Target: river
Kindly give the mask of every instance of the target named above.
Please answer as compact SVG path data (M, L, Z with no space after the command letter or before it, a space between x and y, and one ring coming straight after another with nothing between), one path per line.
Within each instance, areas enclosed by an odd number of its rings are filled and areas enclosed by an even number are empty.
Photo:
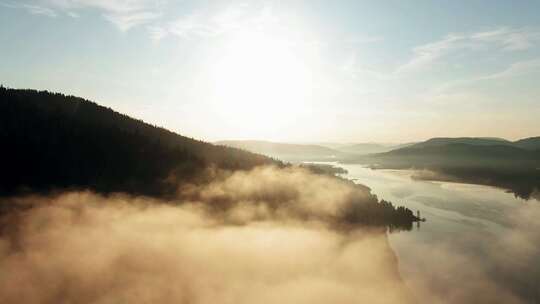
M359 165L336 164L349 172L342 176L369 187L378 197L409 208L427 219L412 230L389 234L390 244L398 257L400 273L405 283L413 292L421 303L540 303L540 202L533 200L527 201L517 198L501 189L485 186L466 184L414 180L410 177L412 172L404 170L372 170Z

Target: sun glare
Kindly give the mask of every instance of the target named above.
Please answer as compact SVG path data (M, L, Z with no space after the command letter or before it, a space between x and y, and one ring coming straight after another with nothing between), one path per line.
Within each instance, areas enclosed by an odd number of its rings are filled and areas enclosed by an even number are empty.
M283 37L255 31L243 31L228 40L213 68L213 87L216 105L221 113L242 124L248 124L252 127L263 128L269 118L273 123L273 130L279 124L286 124L294 119L294 113L300 110L304 105L309 96L311 81L311 74L306 63L302 48L297 44Z

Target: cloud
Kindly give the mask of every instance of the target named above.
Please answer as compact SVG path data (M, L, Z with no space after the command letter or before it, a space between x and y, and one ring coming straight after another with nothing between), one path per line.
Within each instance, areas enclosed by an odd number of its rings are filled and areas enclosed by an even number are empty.
M37 15L42 15L50 17L55 17L58 15L51 9L35 5L31 5L27 4L21 6L32 14Z
M540 40L540 32L536 30L524 28L520 28L516 29L507 27L502 27L495 30L475 33L470 36L470 40L482 42L498 44L503 50L512 51L526 50L532 48L536 42Z
M385 231L357 227L353 229L335 229L335 221L352 196L364 197L360 201L366 203L374 199L365 189L354 192L345 182L295 169L282 170L266 167L247 172L215 172L212 182L202 185L182 186L177 199L168 201L117 194L106 197L89 192L74 192L48 196L31 196L2 199L0 206L15 206L19 208L0 218L0 303L7 303L196 303L388 303L414 303L415 299L400 279L397 259L390 248ZM406 278L423 303L525 303L537 291L538 273L530 270L538 263L540 232L538 221L540 206L534 202L517 207L517 212L509 215L508 222L511 227L485 239L466 234L458 238L466 250L456 249L454 240L451 244L443 243L415 244L415 271ZM468 254L479 249L482 254ZM439 279L448 274L448 281Z
M227 5L210 5L192 11L168 21L162 19L167 10L175 4L167 0L25 0L18 2L0 3L5 7L25 9L33 14L39 14L53 17L62 14L75 18L79 17L79 12L87 10L99 11L105 20L110 22L123 32L138 26L146 25L153 40L158 41L170 35L184 38L199 37L211 37L225 34L240 28L266 28L279 26L279 22L273 13L272 5L268 3L263 4L243 3L235 3Z
M210 184L185 186L180 189L178 200L165 201L119 194L106 197L87 192L67 193L51 197L29 196L0 202L24 207L0 219L0 268L0 303L121 303L132 302L147 303L219 303L411 303L413 298L399 277L396 258L390 248L384 231L364 228L348 230L333 229L335 221L353 195L367 203L375 199L365 189L355 192L344 182L322 176L315 176L303 170L279 170L272 168L260 168L250 172L219 173Z
M153 38L163 38L170 35L182 38L205 38L218 36L230 33L240 29L265 30L283 27L278 17L274 14L272 6L268 4L263 5L241 4L236 4L223 7L208 7L204 9L195 10L161 26L156 26L149 29L154 33L161 33Z
M182 38L205 37L210 37L220 35L235 29L242 27L246 20L245 12L242 7L230 7L220 12L202 11L194 11L165 24L160 26L152 26L150 29L154 40L159 40L168 36L176 36Z
M535 59L531 60L517 62L512 64L507 68L503 71L484 76L478 77L477 80L483 80L498 79L509 78L523 75L540 69L540 58Z
M41 15L53 18L58 16L54 10L53 10L49 8L33 4L24 4L9 2L0 2L0 6L12 9L23 9L30 13L30 14L37 15Z
M239 223L252 221L256 219L277 218L284 220L309 218L316 221L320 221L330 226L341 226L347 223L347 218L354 217L353 213L362 208L376 203L377 199L365 188L351 187L350 183L325 176L311 174L304 170L293 168L278 169L271 167L261 167L248 172L236 172L202 187L183 187L178 194L187 201L204 202L203 206L210 206L210 210L220 212L230 221Z
M122 31L126 31L136 26L148 23L157 19L161 16L162 9L165 2L154 0L28 0L26 1L14 2L7 4L11 7L16 8L23 8L33 14L39 14L51 17L56 17L59 13L63 13L71 17L75 18L79 16L78 11L91 9L99 11L105 19L111 22Z
M115 14L105 15L104 17L118 27L122 31L126 31L135 26L147 23L152 20L156 19L161 15L158 13L140 11L142 12L137 12L125 14Z
M451 91L461 87L466 87L482 81L506 79L521 76L540 71L540 58L530 60L520 61L511 64L507 67L500 71L489 74L477 76L465 79L461 79L445 83L428 92L429 93L425 97L431 99L443 96L445 92ZM471 100L475 99L479 100L478 96L472 96Z
M114 24L122 31L126 31L136 26L146 24L159 18L166 3L165 1L149 0L46 0L52 6L65 11L69 11L89 9L96 9L102 12L103 17Z
M529 49L535 46L540 39L540 30L529 28L514 28L502 27L489 31L477 32L470 34L450 34L440 40L422 45L413 48L413 57L407 62L396 69L395 73L413 72L427 68L440 61L447 56L462 51L467 51L471 52L483 50L500 51L521 51Z
M432 64L446 55L457 50L468 48L466 36L461 35L451 34L441 40L416 47L413 50L414 57L406 63L397 68L395 73L400 73L417 70L423 68Z

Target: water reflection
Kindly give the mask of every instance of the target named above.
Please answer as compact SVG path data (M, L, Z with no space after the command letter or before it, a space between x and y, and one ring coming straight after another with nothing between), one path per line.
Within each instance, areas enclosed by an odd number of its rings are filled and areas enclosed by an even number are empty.
M427 222L417 222L415 231L411 233L394 233L412 230L412 225L406 229L390 229L389 240L399 259L401 273L404 280L422 303L540 303L540 204L537 200L526 201L500 189L492 187L466 184L424 181L411 179L411 172L390 170L371 170L358 165L342 165L348 172L344 177L353 178L356 182L369 186L378 197L420 212Z
M421 219L413 222L405 222L401 224L397 225L389 225L387 231L389 233L397 233L405 231L406 232L413 230L413 227L420 231L421 223L426 221L426 219L420 217L420 213L418 210L417 217Z

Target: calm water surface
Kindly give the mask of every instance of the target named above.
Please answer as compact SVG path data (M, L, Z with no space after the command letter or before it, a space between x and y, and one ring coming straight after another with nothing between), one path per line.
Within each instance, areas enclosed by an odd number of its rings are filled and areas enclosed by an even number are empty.
M410 171L384 170L372 170L359 165L339 165L350 172L343 176L370 187L378 197L420 212L427 220L411 231L389 234L390 243L399 259L400 271L404 281L413 291L421 302L428 303L540 303L540 202L535 200L527 201L517 198L501 189L477 185L412 180Z

